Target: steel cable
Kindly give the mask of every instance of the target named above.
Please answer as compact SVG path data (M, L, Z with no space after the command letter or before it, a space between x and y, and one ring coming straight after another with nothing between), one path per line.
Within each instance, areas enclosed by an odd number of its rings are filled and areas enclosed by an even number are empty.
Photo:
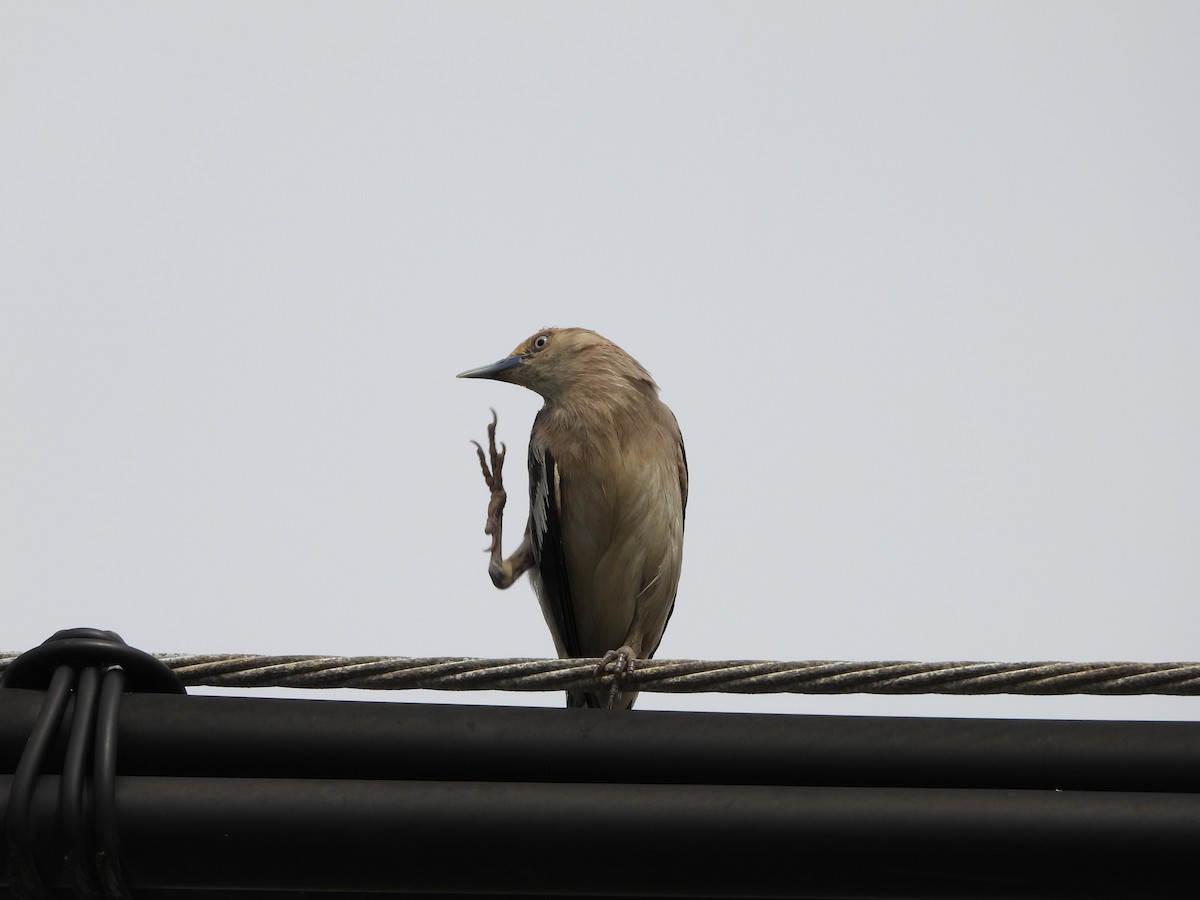
M1172 662L1015 662L811 661L791 662L757 661L642 660L622 683L625 690L678 693L706 692L835 694L858 693L901 695L921 694L1122 695L1200 695L1200 663ZM596 659L550 659L420 658L385 656L348 657L330 656L164 653L156 655L188 686L323 688L540 691L595 689L603 680L595 676ZM0 674L17 654L0 654Z

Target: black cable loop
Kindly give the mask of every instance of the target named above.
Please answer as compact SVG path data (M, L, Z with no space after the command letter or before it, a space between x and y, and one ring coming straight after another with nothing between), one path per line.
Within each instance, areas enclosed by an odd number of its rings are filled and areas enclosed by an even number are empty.
M162 693L185 693L182 683L168 667L149 654L128 646L115 632L86 628L61 630L40 645L1 665L0 687L45 691L43 702L13 776L6 815L8 842L7 874L12 893L19 900L49 900L47 877L57 888L68 882L75 896L91 900L128 900L129 894L124 883L118 853L115 789L117 732L121 695L125 689ZM48 754L58 735L68 729L56 817L62 828L37 837L50 846L35 848L31 825L32 799ZM41 859L57 858L61 863L52 874L39 872L34 850ZM93 803L88 803L89 773L94 778ZM67 703L74 689L75 702Z
M87 767L93 757L96 710L100 686L100 673L96 666L87 666L80 672L75 694L74 713L64 761L60 798L64 836L67 846L66 862L72 876L75 894L87 900L94 900L101 896L94 872L85 796Z
M30 820L33 793L49 747L59 729L75 679L75 672L70 665L59 665L54 671L40 710L15 771L10 791L6 820L8 847L7 869L10 886L18 900L42 900L49 897L34 859Z
M125 684L125 672L120 667L112 667L105 672L101 686L95 738L94 787L94 806L96 845L95 861L102 891L107 900L128 900L129 894L123 879L119 858L115 786L119 707Z

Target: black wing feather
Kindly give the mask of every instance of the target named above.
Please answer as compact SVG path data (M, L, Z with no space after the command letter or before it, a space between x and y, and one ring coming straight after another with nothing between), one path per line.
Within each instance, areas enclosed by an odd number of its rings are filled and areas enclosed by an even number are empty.
M555 489L555 459L547 447L536 448L531 441L529 453L529 479L531 510L531 530L535 560L538 567L542 589L568 657L581 656L563 545L558 493Z

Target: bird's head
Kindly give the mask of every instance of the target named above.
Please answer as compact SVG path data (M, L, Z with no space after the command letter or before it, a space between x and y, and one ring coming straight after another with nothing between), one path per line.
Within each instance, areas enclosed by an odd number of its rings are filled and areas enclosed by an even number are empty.
M590 330L579 328L545 328L538 331L520 344L506 357L491 364L459 373L459 378L486 378L520 385L536 392L551 402L563 399L568 392L589 388L599 388L607 382L616 388L616 382L641 382L654 386L650 376L635 360L610 341Z

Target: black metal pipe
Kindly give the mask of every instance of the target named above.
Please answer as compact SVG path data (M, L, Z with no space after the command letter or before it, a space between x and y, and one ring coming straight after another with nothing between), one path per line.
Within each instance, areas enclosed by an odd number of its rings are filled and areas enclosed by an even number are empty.
M1200 834L1200 725L1192 723L1081 722L866 718L544 709L128 694L121 701L114 798L121 869L135 896L207 900L228 891L390 891L503 895L600 893L617 896L1036 897L1192 896L1196 892L1191 864ZM66 879L57 777L42 776L31 800L28 837L41 871ZM36 690L0 689L0 772L13 772L45 696ZM60 772L67 740L62 734L41 761L44 772ZM12 776L0 775L0 815L6 814Z
M1200 792L1200 723L1052 721L840 717L638 711L623 715L581 710L129 694L121 706L118 772L133 774L437 780L934 787ZM0 771L12 772L42 700L39 691L0 690ZM60 766L62 748L45 766Z
M754 785L652 785L200 778L119 777L118 783L123 870L130 888L467 892L742 897L1107 897L1194 896L1194 851L1200 843L1200 795L888 788L779 787ZM36 791L32 824L38 847L52 846L58 778L44 778ZM5 803L12 778L0 776L0 803ZM54 860L38 859L43 872L55 871Z

